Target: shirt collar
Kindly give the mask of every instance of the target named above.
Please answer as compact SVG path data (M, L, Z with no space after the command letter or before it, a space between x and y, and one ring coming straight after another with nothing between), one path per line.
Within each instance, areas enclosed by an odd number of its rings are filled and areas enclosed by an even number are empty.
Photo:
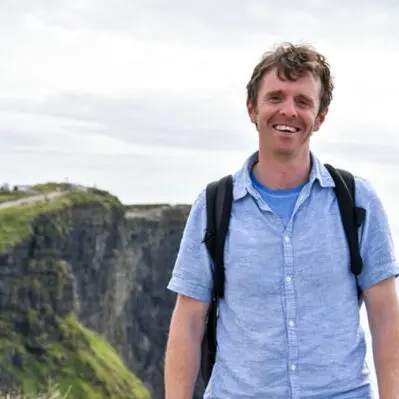
M250 176L250 172L254 164L258 161L259 151L256 151L248 157L241 168L237 171L233 177L234 184L233 193L234 200L238 200L246 195L251 190L252 184ZM307 185L311 185L317 180L322 188L335 186L334 182L328 171L318 158L311 152L310 154L312 162L312 165Z

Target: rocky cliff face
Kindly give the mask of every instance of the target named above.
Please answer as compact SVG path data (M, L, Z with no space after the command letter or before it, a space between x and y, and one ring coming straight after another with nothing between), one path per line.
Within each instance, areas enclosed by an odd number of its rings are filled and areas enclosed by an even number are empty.
M135 282L126 305L124 313L127 317L125 327L124 345L127 362L132 368L148 386L155 399L164 398L163 387L163 371L165 347L170 320L175 301L175 295L166 290L178 249L186 220L190 207L179 206L181 207L161 207L127 213L126 229L128 233L128 253L132 254L132 264L134 271L133 281ZM134 313L135 317L128 317Z
M2 279L0 283L0 310L9 309L11 298L16 295L12 281L16 278L25 278L27 284L16 294L22 297L19 306L28 309L35 308L43 310L51 308L56 315L62 317L72 312L84 327L104 335L110 341L127 365L144 383L150 392L153 399L163 399L163 366L165 347L171 314L176 296L166 290L190 206L165 206L131 207L127 210L120 206L105 207L93 204L81 204L56 212L42 214L33 221L30 236L0 257ZM40 351L42 344L40 340L32 339L32 351ZM31 291L31 283L39 277L41 290ZM199 397L200 387L195 397Z

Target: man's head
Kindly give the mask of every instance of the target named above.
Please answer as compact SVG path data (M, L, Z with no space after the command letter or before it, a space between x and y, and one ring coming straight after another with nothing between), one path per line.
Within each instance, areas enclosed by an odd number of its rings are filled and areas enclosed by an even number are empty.
M322 55L309 46L303 45L296 46L290 43L279 46L275 51L267 52L255 67L247 87L247 107L252 122L256 125L260 135L260 139L268 149L287 155L294 155L302 150L307 150L309 138L314 131L318 130L325 118L331 101L334 87L328 63ZM292 128L285 131L282 127L276 125L285 125ZM291 134L288 130L292 130Z

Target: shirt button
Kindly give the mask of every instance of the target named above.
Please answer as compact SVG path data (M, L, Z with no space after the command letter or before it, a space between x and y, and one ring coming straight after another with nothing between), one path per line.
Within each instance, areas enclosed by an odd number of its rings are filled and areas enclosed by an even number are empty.
M287 282L290 283L292 279L290 276L287 276L286 279Z
M292 329L293 328L295 324L293 320L291 320L289 321L289 325Z
M295 364L291 364L290 369L293 371L297 370L296 369L296 365Z
M287 244L288 242L289 244L290 240L289 236L285 235L287 236L284 236L284 239Z

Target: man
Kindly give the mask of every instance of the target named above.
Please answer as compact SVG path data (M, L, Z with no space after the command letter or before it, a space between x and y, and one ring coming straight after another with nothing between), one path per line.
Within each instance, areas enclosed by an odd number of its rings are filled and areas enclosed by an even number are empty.
M247 108L250 119L257 129L259 137L259 148L234 175L233 203L225 250L225 297L220 301L217 329L218 346L214 368L204 397L215 399L308 398L335 399L372 398L370 379L365 359L366 345L360 324L356 280L349 267L349 253L334 190L334 183L326 168L310 150L310 138L324 123L332 97L333 87L329 66L324 57L309 47L286 44L266 54L255 68L247 88ZM373 343L373 351L381 399L399 398L399 307L394 278L399 273L386 215L380 200L369 183L356 176L356 204L366 209L366 217L359 233L359 243L364 267L358 279L368 314ZM172 318L166 353L165 386L167 399L191 399L200 364L200 347L212 287L211 262L203 241L206 224L205 192L201 192L193 205L184 233L169 288L179 294Z

